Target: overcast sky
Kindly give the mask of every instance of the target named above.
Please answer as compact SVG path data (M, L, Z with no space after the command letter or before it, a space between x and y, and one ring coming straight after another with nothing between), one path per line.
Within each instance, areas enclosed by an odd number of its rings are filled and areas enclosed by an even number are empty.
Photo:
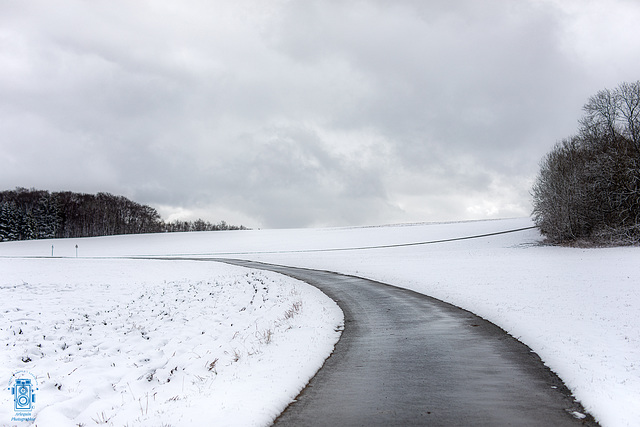
M599 90L640 79L640 2L633 0L392 0L347 1L281 0L274 1L0 0L0 189L31 187L53 191L111 192L157 208L165 220L201 218L257 228L334 226L526 216L531 212L530 190L541 158L558 140L575 133L585 100Z

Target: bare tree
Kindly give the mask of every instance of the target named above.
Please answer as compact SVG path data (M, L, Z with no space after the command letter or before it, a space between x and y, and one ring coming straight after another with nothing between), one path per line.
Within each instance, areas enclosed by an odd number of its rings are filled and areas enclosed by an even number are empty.
M560 242L581 239L634 243L640 242L640 81L633 83L624 83L614 90L605 89L590 98L583 108L586 115L580 120L579 134L561 142L542 160L540 172L532 190L534 206L533 218L540 229L550 240Z

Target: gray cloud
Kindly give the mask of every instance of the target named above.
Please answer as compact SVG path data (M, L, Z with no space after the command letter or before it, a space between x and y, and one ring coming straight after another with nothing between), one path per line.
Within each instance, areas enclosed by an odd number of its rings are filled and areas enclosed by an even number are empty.
M0 19L0 181L6 189L18 186L122 194L159 207L164 216L195 216L258 227L316 226L527 215L530 209L528 192L540 158L555 142L574 131L585 99L599 89L638 78L640 41L630 40L640 9L634 2L612 1L604 11L596 1L508 0L470 1L326 1L154 2L150 3L64 0L54 3L43 1L2 3ZM598 27L602 22L617 25L609 32Z

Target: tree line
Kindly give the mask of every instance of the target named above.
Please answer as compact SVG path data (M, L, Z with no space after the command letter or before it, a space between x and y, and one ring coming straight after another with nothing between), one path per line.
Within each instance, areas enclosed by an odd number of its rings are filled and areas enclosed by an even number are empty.
M539 174L532 190L534 210L532 216L539 229L551 242L568 242L583 241L599 244L640 244L640 81L632 83L623 83L613 90L605 89L590 98L583 108L584 114L581 120L578 133L559 142L542 160Z
M164 222L154 208L134 202L124 197L106 193L88 194L69 192L54 192L32 189L19 188L0 192L0 241L60 238L92 237L125 234L133 234L167 232L236 230L247 229L242 226L232 226L223 221L218 224L214 224L201 220Z

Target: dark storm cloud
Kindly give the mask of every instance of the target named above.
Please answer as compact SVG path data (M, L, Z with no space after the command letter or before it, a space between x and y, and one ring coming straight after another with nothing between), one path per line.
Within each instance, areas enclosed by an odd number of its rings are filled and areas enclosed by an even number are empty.
M0 2L0 181L6 189L18 186L123 194L158 207L165 217L196 216L254 226L278 227L475 218L529 214L529 188L540 158L557 140L574 132L583 102L597 90L637 78L639 42L630 37L640 12L635 2L610 2L606 9L597 1L353 1L127 2L122 1ZM604 21L610 29L597 28Z

